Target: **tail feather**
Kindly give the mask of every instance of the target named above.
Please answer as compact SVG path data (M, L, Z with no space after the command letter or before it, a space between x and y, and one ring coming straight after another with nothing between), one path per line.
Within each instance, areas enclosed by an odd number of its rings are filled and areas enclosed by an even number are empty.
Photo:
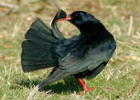
M52 52L55 52L55 46L57 45L53 44L55 45L48 44L50 43L45 43L33 40L25 40L24 42L23 40L22 46L23 50L22 48L21 60L23 71L26 72L32 71L40 69L49 67L54 66L57 64L57 56L56 54L54 58L53 56L55 55L52 55ZM52 48L54 49L51 49Z
M45 34L40 31L38 31L38 30L34 28L30 28L25 35L26 40L27 39L39 41L47 43L48 42L56 42L57 40L53 37L52 36L52 35L48 33L46 36L47 31L46 33L45 31Z
M58 59L59 57L57 53L56 54L56 50L58 47L57 41L59 41L60 37L64 37L63 36L62 34L57 32L58 33L54 33L54 31L57 30L53 28L51 29L39 18L37 18L35 22L34 21L25 35L25 39L28 39L24 41L23 40L22 47L21 62L23 71L26 72L34 71L39 69L46 68L59 65L58 64ZM53 35L59 33L57 34L59 34L59 37L55 37L55 35ZM53 24L55 24L55 21L53 21ZM55 25L54 26L55 28Z
M25 38L28 40L23 41L22 46L21 62L22 66L24 72L28 72L33 71L44 68L49 68L47 67L55 66L57 63L57 54L55 55L53 55L56 51L57 46L55 42L58 41L52 36L51 32L51 29L40 20L42 19L37 18L37 20L32 24L30 28L25 35Z
M34 21L30 27L31 28L33 28L40 31L41 32L45 34L49 34L47 33L51 34L51 29L39 18L38 17L35 21L35 23Z

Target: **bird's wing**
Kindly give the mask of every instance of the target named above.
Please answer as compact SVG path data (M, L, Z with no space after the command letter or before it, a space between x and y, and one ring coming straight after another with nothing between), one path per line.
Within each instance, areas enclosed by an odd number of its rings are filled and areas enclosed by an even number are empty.
M38 85L39 89L46 85L50 84L56 81L64 78L69 76L70 75L74 74L87 70L94 69L100 65L103 61L102 62L103 58L101 61L101 58L99 58L97 59L97 56L103 57L101 56L103 53L102 54L100 53L97 55L93 55L96 56L96 57L90 56L83 58L84 59L73 57L75 56L71 56L70 53L64 58L63 59L61 63L60 61L60 65L59 68L57 68L53 71L52 72L49 76ZM89 67L93 66L92 67L92 68Z
M57 22L54 22L59 19L64 18L66 17L66 13L62 10L60 10L56 15L53 20L51 24L52 32L52 33L54 36L56 38L60 40L66 39L65 38L60 31L57 26Z
M46 79L41 82L40 82L38 86L39 86L39 89L45 86L46 85L48 85L54 82L69 76L71 74L68 73L64 70L57 68L59 69L54 70Z
M107 51L98 51L101 49L97 48L93 50L92 50L83 57L82 58L78 57L76 57L70 54L70 53L64 58L62 60L59 64L59 68L65 70L69 73L74 74L85 71L85 70L89 70L91 71L98 67L98 66L104 62L107 62L109 60L112 55L114 51L115 50L111 51L113 50Z
M93 70L91 71L89 72L91 72L89 76L88 74L85 78L87 79L91 79L96 76L103 70L106 65L108 61L106 62L105 62L101 64ZM95 65L93 64L91 65L89 66L91 67Z

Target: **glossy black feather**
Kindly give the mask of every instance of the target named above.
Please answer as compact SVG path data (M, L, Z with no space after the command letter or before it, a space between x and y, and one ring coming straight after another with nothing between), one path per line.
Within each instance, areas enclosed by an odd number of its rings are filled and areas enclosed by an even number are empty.
M73 75L77 78L83 78L90 79L96 76L101 72L108 62L109 60L112 56L116 48L116 43L113 37L106 29L102 23L92 15L86 12L81 11L77 11L69 15L71 18L70 22L73 24L80 30L81 34L68 39L65 39L61 32L59 30L55 21L56 20L61 16L62 17L66 17L66 13L62 11L60 11L59 16L55 15L58 17L53 19L52 25L52 29L48 29L48 27L43 28L44 24L41 25L42 28L38 28L31 27L25 36L27 40L23 42L23 51L24 56L22 56L22 59L27 57L31 58L30 55L34 55L34 61L39 60L37 61L41 60L40 63L36 61L36 63L32 62L32 59L28 59L28 63L29 63L26 67L26 71L28 71L28 67L33 66L40 65L35 68L35 69L44 68L46 67L41 67L41 63L42 64L47 67L54 66L53 70L52 71L48 77L38 85L39 87L40 88L51 83L69 76L69 75ZM32 44L29 46L34 48L33 54L32 51L26 44ZM41 51L35 53L36 50L40 50ZM22 64L23 68L24 70L24 64ZM44 30L40 32L40 29ZM39 58L43 56L45 58ZM29 67L29 71L31 71L30 69Z
M70 15L71 16L73 20L71 21L70 22L76 26L78 27L81 32L82 33L78 36L74 37L74 39L63 40L65 41L60 49L60 52L62 47L68 49L64 46L67 46L69 49L67 54L69 54L70 55L64 58L66 59L62 59L62 60L60 64L60 68L65 70L69 73L70 73L74 74L77 78L80 77L84 77L88 79L90 79L96 76L105 66L109 60L112 56L114 52L116 47L116 43L113 37L106 29L100 21L98 20L93 16L85 12L83 12L77 11L79 12L75 12ZM79 18L76 18L77 16ZM76 17L75 16L76 13ZM62 50L63 51L64 49Z
M60 10L56 15L53 20L51 24L52 30L51 30L54 36L55 37L59 40L62 40L66 38L62 35L62 34L57 26L57 23L55 21L61 18L65 18L66 17L66 13L62 10Z
M22 47L21 61L22 67L24 72L28 72L33 71L44 68L46 68L54 66L58 66L58 59L59 57L57 53L56 52L57 47L59 46L57 42L57 41L65 39L66 38L62 38L63 36L62 34L57 27L57 25L55 21L56 20L60 18L62 18L66 17L66 13L65 15L64 11L60 10L56 15L52 22L52 29L51 29L39 18L37 18L35 22L30 26L30 28L25 35L25 39L28 39L24 41L23 40Z

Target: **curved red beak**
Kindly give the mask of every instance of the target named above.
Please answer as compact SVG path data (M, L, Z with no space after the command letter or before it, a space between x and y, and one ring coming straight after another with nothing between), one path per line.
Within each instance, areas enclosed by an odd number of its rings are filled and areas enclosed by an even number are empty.
M54 22L56 22L66 20L71 20L71 18L68 14L66 17L66 18L59 19Z

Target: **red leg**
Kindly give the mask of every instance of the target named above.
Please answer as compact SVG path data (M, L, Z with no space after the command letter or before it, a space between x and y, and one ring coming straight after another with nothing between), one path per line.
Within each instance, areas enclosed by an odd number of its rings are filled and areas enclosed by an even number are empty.
M84 89L85 90L80 93L82 94L86 93L85 92L93 89L93 87L88 88L84 82L83 82L82 78L78 78L78 80L79 80L81 84Z

